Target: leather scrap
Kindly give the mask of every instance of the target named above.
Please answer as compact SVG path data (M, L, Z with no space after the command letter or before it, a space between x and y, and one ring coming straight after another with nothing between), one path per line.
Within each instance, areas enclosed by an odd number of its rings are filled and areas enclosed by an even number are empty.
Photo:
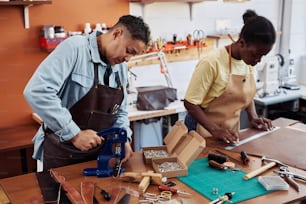
M0 203L3 204L10 204L11 202L8 197L4 190L3 189L1 185L0 186Z
M95 186L93 182L88 181L84 181L82 182L81 183L81 195L83 200L85 204L93 204L94 192L94 190Z
M84 204L84 202L80 194L70 183L66 181L64 176L61 175L57 172L52 169L50 169L50 172L55 181L56 181L61 184L62 188L66 191L66 194L69 199L72 203L79 204Z

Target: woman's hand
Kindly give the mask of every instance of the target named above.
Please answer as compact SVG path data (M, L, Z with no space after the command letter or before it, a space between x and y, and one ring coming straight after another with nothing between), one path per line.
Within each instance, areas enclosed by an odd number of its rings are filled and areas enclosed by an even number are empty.
M224 141L226 143L236 144L239 143L239 135L238 133L227 129L222 128L218 128L216 129L210 131L210 132L214 138L217 138Z
M271 120L266 118L253 118L250 122L252 126L258 129L264 130L269 131L267 130L271 130L275 127L272 124Z

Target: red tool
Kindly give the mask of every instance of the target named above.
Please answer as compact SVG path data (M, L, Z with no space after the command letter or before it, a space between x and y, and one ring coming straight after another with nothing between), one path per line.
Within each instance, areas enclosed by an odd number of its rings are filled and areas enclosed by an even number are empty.
M189 193L177 190L177 189L169 187L170 186L162 185L161 185L157 188L161 191L169 191L174 194L176 193L180 195L185 196L191 197L192 195Z

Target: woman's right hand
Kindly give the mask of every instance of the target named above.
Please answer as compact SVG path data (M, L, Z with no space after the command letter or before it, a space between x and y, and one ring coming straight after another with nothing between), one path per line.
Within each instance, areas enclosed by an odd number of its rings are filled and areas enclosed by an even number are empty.
M237 132L222 128L217 128L215 129L210 131L213 137L221 140L225 142L226 143L236 144L239 143L239 133Z

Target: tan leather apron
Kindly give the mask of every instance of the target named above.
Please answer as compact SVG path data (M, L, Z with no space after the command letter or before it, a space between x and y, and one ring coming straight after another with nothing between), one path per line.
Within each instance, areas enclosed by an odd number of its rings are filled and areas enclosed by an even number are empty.
M239 131L240 127L240 115L241 111L247 107L252 101L256 93L256 86L255 81L253 75L249 73L245 75L232 75L232 68L231 45L229 48L229 80L227 85L224 91L220 96L216 98L203 110L209 119L220 127L236 131ZM208 137L211 136L210 132L204 128L201 124L197 123L197 132L204 137Z
M70 108L70 112L75 123L79 126L81 130L90 129L98 131L111 127L114 121L115 115L123 100L123 91L118 72L114 72L117 85L117 88L113 88L108 86L98 84L98 65L94 63L94 73L95 73L93 86L86 95ZM70 142L60 142L59 136L55 135L52 131L47 129L45 132L44 145L44 154L43 165L44 170L48 169L82 162L96 159L103 146L101 145L87 151L82 151L78 149Z

